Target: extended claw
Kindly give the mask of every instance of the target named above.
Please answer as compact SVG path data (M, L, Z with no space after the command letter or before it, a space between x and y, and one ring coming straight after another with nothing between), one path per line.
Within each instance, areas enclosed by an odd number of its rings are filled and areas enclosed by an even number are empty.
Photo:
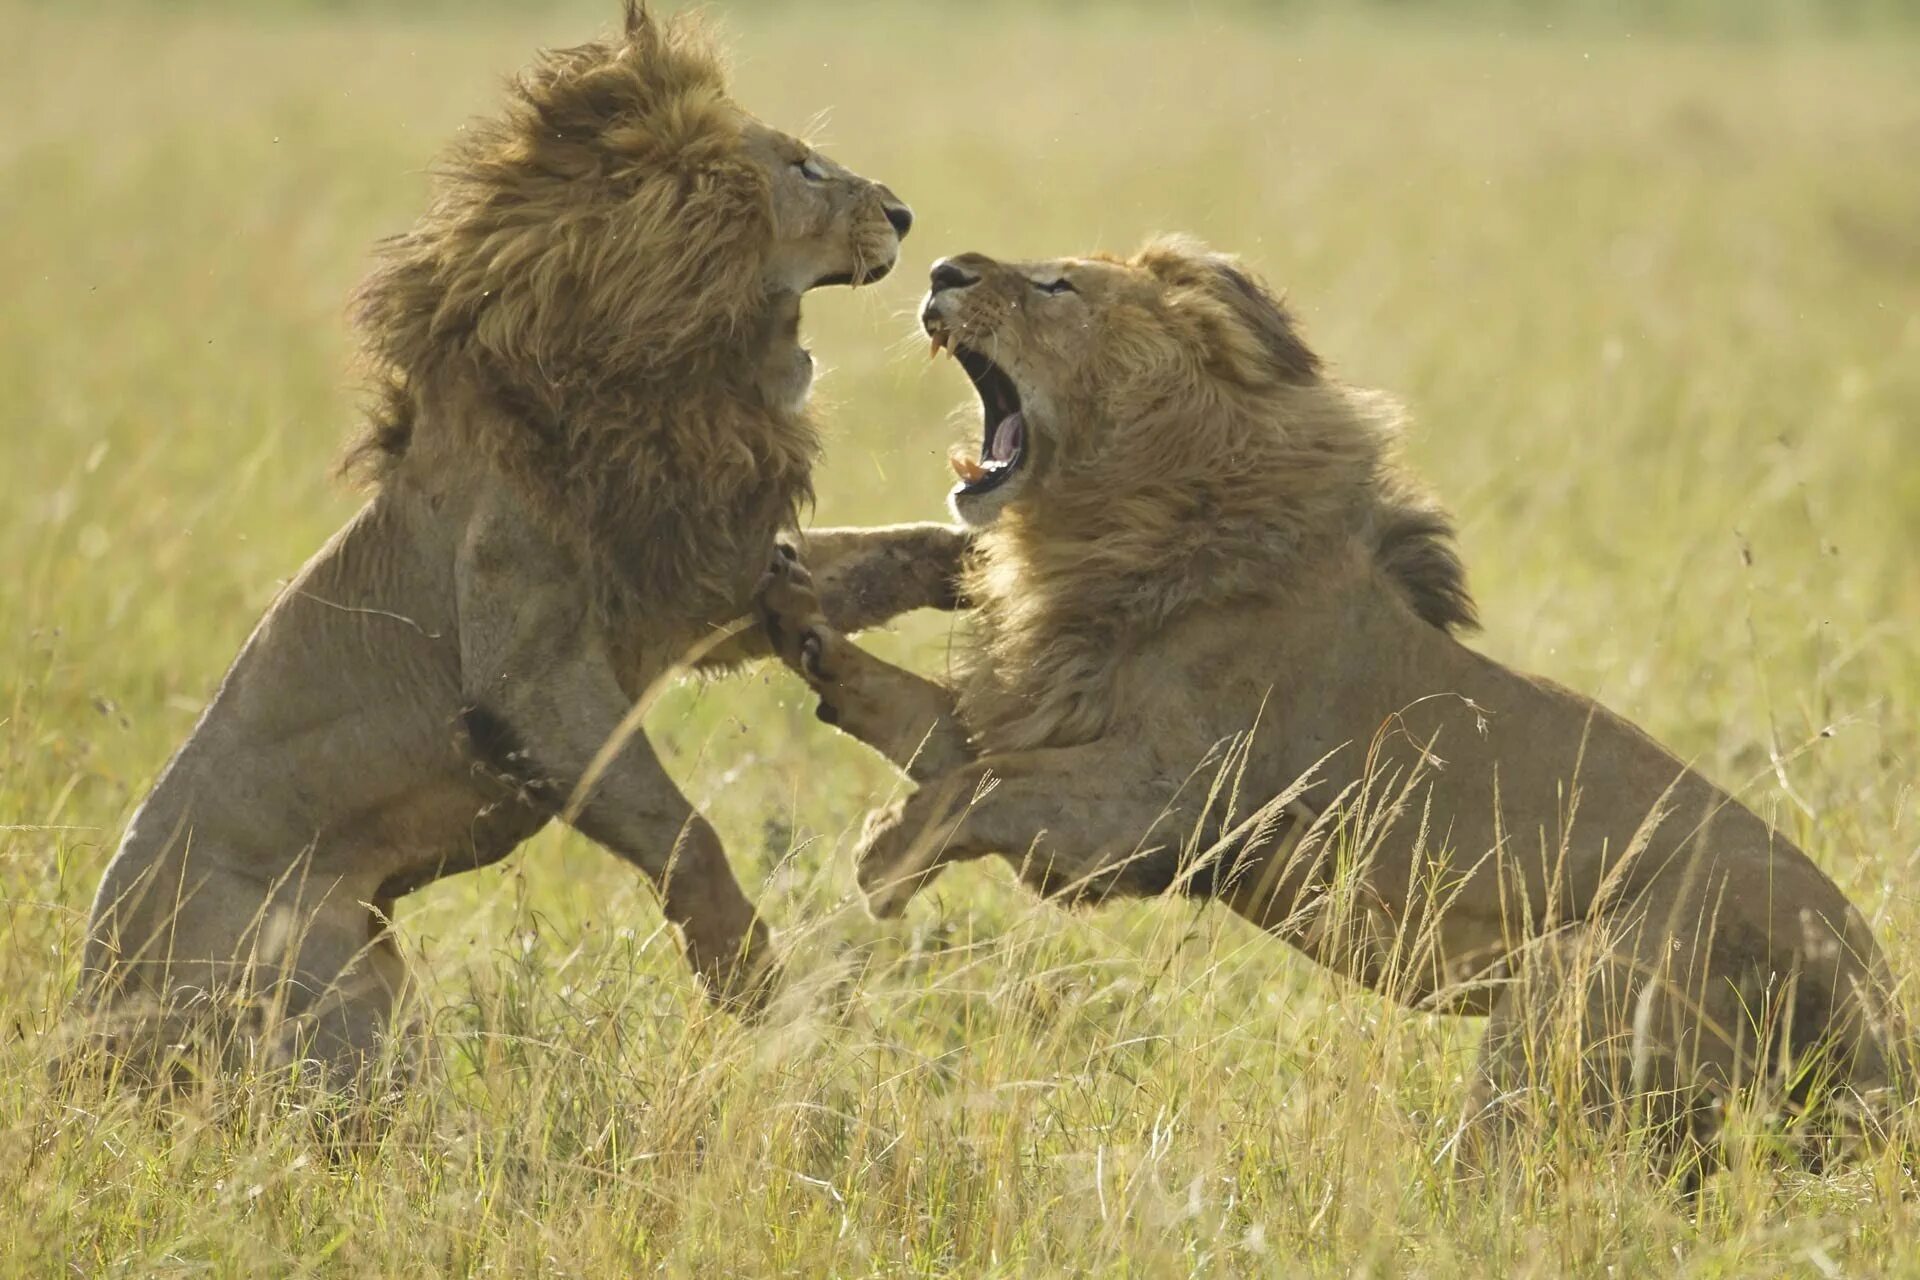
M802 636L800 649L802 666L807 677L814 682L824 682L826 678L823 665L823 640L816 628L809 628Z

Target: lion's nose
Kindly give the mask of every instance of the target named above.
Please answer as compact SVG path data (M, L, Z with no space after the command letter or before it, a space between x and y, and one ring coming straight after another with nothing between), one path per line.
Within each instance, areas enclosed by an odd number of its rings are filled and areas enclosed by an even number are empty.
M911 209L903 203L889 202L884 207L885 215L898 237L904 239L911 229L914 219Z
M939 260L931 270L931 291L936 294L946 290L963 289L979 282L980 276L970 272L961 266L953 258Z

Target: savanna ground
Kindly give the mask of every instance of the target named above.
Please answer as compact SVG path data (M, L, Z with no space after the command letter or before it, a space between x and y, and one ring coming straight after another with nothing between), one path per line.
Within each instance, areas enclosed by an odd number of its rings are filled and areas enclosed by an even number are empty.
M665 696L649 725L784 936L791 985L763 1027L708 1012L639 878L577 837L548 832L503 867L444 883L406 903L401 926L423 974L442 1087L406 1101L379 1142L341 1149L280 1103L156 1106L48 1083L43 1041L72 985L88 896L123 824L264 605L358 500L329 476L356 409L342 305L372 242L417 213L429 156L534 44L571 41L611 22L612 0L528 16L506 8L0 6L0 754L0 1256L5 1274L1161 1275L1208 1274L1920 1274L1920 1206L1901 1150L1818 1177L1777 1169L1756 1139L1690 1204L1623 1162L1559 1140L1517 1153L1502 1196L1459 1194L1439 1171L1478 1024L1406 1014L1338 984L1222 913L1168 902L1075 916L1037 905L993 867L952 873L897 926L869 922L851 891L849 832L897 784L858 748L814 723L798 684L770 670ZM1415 411L1409 453L1459 514L1493 654L1602 695L1783 825L1871 913L1900 973L1919 974L1920 737L1920 36L1875 19L1835 32L1795 9L1695 6L1663 29L1604 14L1495 12L1443 27L1423 8L1289 17L1196 4L1133 10L960 6L744 7L728 11L741 98L778 123L807 122L841 160L892 183L920 214L901 272L874 291L817 296L808 311L829 435L817 519L855 523L938 515L947 444L974 421L958 374L921 359L909 316L931 258L958 249L1049 255L1185 228L1241 252L1290 293L1312 339L1352 381L1395 389ZM943 661L947 623L920 618L875 643L925 666Z

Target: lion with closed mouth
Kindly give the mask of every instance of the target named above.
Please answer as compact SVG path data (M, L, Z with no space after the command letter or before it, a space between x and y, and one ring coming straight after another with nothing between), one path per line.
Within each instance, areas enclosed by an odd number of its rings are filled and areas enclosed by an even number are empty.
M956 455L953 509L978 535L964 584L974 612L954 681L937 684L879 661L838 636L796 570L766 595L785 659L819 692L821 717L887 754L919 789L869 817L859 848L859 878L877 915L893 914L947 862L999 854L1040 892L1073 901L1178 891L1219 901L1347 977L1414 1007L1490 1016L1460 1143L1470 1165L1544 1087L1545 1047L1571 1025L1586 1116L1651 1115L1664 1152L1695 1151L1730 1090L1767 1081L1794 1102L1872 1094L1889 1084L1904 1034L1882 953L1861 915L1812 861L1733 797L1590 698L1497 664L1459 641L1475 617L1447 517L1393 461L1391 405L1332 379L1280 303L1236 261L1172 239L1131 256L1009 263L972 253L937 264L922 318L935 350L951 352L977 390L985 415L981 448ZM1195 780L1195 762L1217 764L1220 786Z
M254 630L198 724L133 817L93 904L78 1004L109 1050L164 1050L209 1026L268 1060L317 1059L339 1076L358 1073L396 1016L408 978L389 923L395 900L444 876L497 862L552 820L562 818L648 875L712 996L748 1008L768 990L769 933L735 879L714 830L679 792L638 727L641 694L682 665L749 656L759 633L731 634L808 494L818 438L805 409L814 365L799 336L801 296L818 286L875 282L893 266L912 214L890 191L747 113L730 97L716 47L691 20L658 21L633 2L617 37L545 52L511 84L503 110L468 127L440 165L436 198L412 229L386 243L356 309L384 397L353 460L378 483L374 497L297 575ZM835 621L854 629L917 606L951 602L961 532L928 524L808 537Z

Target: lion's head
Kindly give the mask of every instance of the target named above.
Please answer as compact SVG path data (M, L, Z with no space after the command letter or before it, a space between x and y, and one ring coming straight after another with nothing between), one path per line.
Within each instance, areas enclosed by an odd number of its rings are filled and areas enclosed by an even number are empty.
M738 559L804 500L817 439L803 413L814 365L799 336L800 296L818 286L875 282L893 267L912 214L885 186L857 175L748 113L729 96L718 49L692 18L657 20L631 0L619 37L544 52L510 84L503 109L467 127L439 165L437 197L412 229L382 245L380 266L359 292L357 312L384 399L351 459L385 477L411 455L483 459L518 487L559 535L585 547L620 593L678 600L693 615L733 596Z
M978 458L956 451L952 509L971 526L999 526L998 545L1019 544L1024 561L1067 546L1083 585L1108 566L1116 582L1141 583L1148 565L1162 565L1162 591L1144 604L1161 617L1198 589L1238 591L1265 580L1308 539L1357 532L1373 539L1382 566L1405 586L1415 606L1438 626L1469 624L1472 615L1444 516L1400 477L1389 450L1397 413L1390 401L1329 379L1283 304L1239 261L1182 238L1163 238L1124 258L1102 255L1009 264L973 252L937 262L921 319L937 353L944 349L959 361L982 401L984 429Z
M921 320L937 349L951 349L979 393L986 418L980 458L953 457L961 482L951 494L956 513L971 524L986 525L1012 504L1036 500L1081 465L1134 449L1163 453L1169 462L1208 445L1206 436L1231 430L1238 415L1228 403L1315 381L1320 367L1282 307L1232 260L1179 241L1160 241L1127 259L1103 256L1005 264L976 252L942 260L935 267Z
M793 354L795 367L770 366L754 351L745 370L780 403L794 400L800 361L792 300L816 286L877 281L892 268L912 214L885 186L856 175L747 113L728 95L721 58L704 32L687 17L661 22L630 2L621 38L546 51L511 83L503 111L469 125L438 168L439 196L414 229L384 245L385 265L360 292L360 313L376 355L408 372L457 352L471 357L517 390L567 409L568 391L591 395L610 383L670 380L679 365L725 363L755 339Z

